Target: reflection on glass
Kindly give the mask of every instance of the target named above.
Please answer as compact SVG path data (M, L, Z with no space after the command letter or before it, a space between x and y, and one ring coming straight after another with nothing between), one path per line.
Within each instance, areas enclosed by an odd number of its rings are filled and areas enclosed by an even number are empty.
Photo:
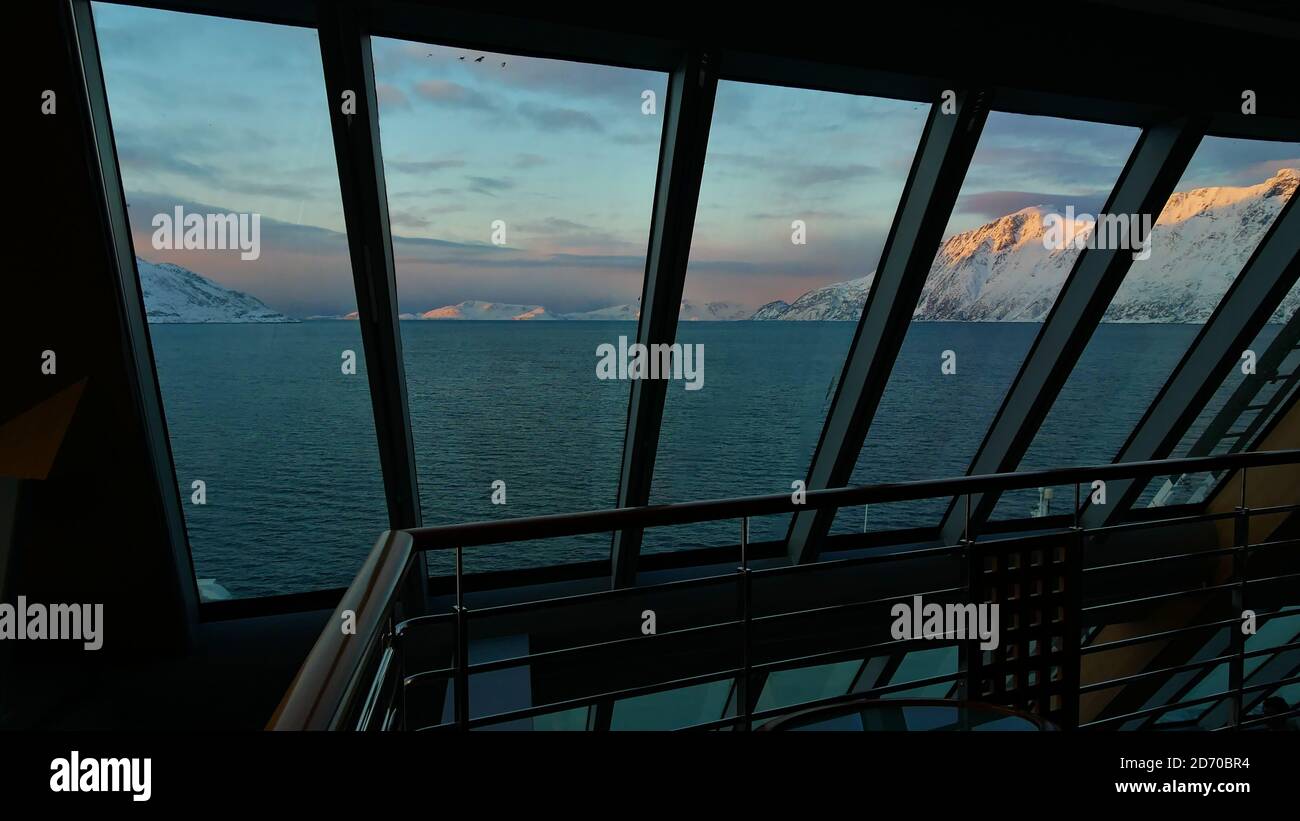
M926 104L725 81L719 84L677 334L678 340L704 347L707 376L703 390L687 391L679 384L669 384L651 495L654 503L785 492L805 476L867 292L868 282L888 232L928 111ZM712 522L689 526L685 539L664 530L646 533L643 550L652 552L737 542L734 522ZM756 541L784 538L790 517L773 516L753 521L750 536Z
M905 654L891 679L890 684L895 685L958 673L958 648L952 645L928 650L912 651ZM943 697L951 691L954 685L950 682L942 682L907 691L910 697Z
M790 707L825 698L844 695L848 692L863 662L859 660L849 660L830 664L809 667L775 670L766 676L756 707L759 712L770 709Z
M1249 449L1282 409L1300 381L1300 314L1295 310L1300 299L1300 283L1296 284L1267 324L1261 329L1247 350L1249 356L1232 369L1171 454L1171 459L1236 453ZM1151 481L1139 500L1137 506L1159 506L1200 502L1207 498L1223 476L1224 472L1190 474Z
M668 730L679 729L718 720L724 717L724 711L730 712L728 702L733 686L732 679L723 679L692 686L619 700L615 703L611 720L611 730Z
M1248 260L1300 180L1300 169L1295 167L1300 145L1210 138L1203 141L1154 225L1148 258L1136 259L1020 465L1027 470L1109 463L1117 456L1124 442ZM1034 490L1005 493L995 512L995 518L1021 518L1033 512ZM1292 293L1285 308L1293 313L1299 295Z
M138 269L187 529L201 595L208 598L259 596L347 585L388 523L360 335L356 322L332 321L356 309L317 35L313 30L97 3L93 10Z
M373 44L386 182L402 320L400 325L424 523L432 525L613 507L615 502L630 389L628 381L597 379L597 348L635 335L657 166L666 74L375 38ZM609 534L470 550L465 568L471 571L609 558Z

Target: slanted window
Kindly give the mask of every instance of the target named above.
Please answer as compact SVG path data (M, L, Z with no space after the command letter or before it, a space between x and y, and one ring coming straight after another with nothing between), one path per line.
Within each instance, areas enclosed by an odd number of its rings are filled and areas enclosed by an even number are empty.
M928 113L927 104L837 93L723 81L718 87L677 332L678 341L704 350L704 380L699 391L684 383L669 384L651 494L655 503L792 491L792 482L804 480L825 418ZM644 551L654 552L737 542L736 522L711 522L646 531ZM752 540L783 539L790 516L768 516L751 520Z
M636 337L667 84L664 73L375 38L373 43L384 168L401 316L400 331L425 526L606 508L615 506L631 382L598 378L598 350ZM609 534L478 549L468 553L467 570L477 571L609 558L610 538Z
M98 3L93 12L150 337L195 571L203 598L248 597L347 586L388 521L361 338L353 315L356 304L317 33L309 29Z
M1300 145L1221 138L1205 138L1153 226L1150 255L1135 260L1020 465L1027 470L1107 463L1113 460L1275 220L1300 181ZM1004 494L995 510L994 518L1021 518L1034 515L1069 512L1073 504L1073 489L1057 488L1055 497L1069 496L1063 503L1044 500L1044 491L1025 490ZM1297 295L1293 293L1273 320L1277 323L1285 312L1294 313ZM1274 332L1266 329L1256 344L1263 344Z
M966 471L1083 246L1090 218L1098 214L1136 142L1138 129L1113 125L993 112L988 119L885 391L851 478L853 485L959 476ZM855 532L936 525L950 501L946 497L839 511L836 532Z

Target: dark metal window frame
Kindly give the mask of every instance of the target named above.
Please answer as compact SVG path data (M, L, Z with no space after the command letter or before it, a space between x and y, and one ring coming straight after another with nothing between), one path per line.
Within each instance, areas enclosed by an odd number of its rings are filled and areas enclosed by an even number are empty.
M1268 401L1260 414L1245 426L1238 442L1226 452L1259 451L1269 436L1295 404L1300 392L1300 369L1284 378L1283 384ZM1269 345L1269 349L1260 355L1261 374L1275 368L1287 359L1288 349L1295 344L1300 333L1300 312L1295 313ZM1200 449L1201 443L1219 439L1219 435L1227 433L1227 427L1223 427L1216 418L1193 445L1189 455L1202 455L1214 448ZM1234 477L1233 473L1224 473L1204 499L1212 499L1225 491ZM1218 412L1219 418L1235 404L1241 404L1237 395L1248 385L1244 381ZM1129 507L1126 512L1130 516L1150 508ZM1274 374L1272 378L1283 379L1282 374Z
M339 83L360 84L365 111L358 114L370 135L332 115L361 320L371 331L364 340L391 519L395 527L419 524L419 501L396 315L391 253L368 38L373 35L465 46L550 58L654 70L705 78L710 87L722 79L935 103L946 88L981 102L981 109L1152 128L1176 115L1159 102L1084 97L1002 86L971 90L957 79L833 64L614 32L387 0L362 4L340 0L294 0L270 5L251 0L102 0L106 2L317 29L321 42L326 87L332 92ZM86 84L87 112L105 192L105 210L127 318L129 355L140 380L139 395L166 512L178 578L190 612L201 618L224 609L256 613L261 599L242 600L236 609L228 603L199 603L152 352L125 218L124 203L88 0L65 0L74 55ZM711 112L711 93L707 105L686 105L686 121L671 129L666 115L655 216L677 227L659 242L676 244L671 265L651 264L657 250L653 239L647 254L646 293L680 291L703 166L703 146L684 144L707 133ZM645 504L653 471L656 444L633 446L657 439L663 396L638 401L630 397L618 504ZM1300 139L1300 120L1216 112L1203 114L1203 135L1273 140ZM611 581L615 586L635 584L640 539L619 533L611 550ZM655 298L638 323L638 336L654 332L672 342L677 306ZM677 156L680 141L687 153L700 152L668 191L663 191L665 158ZM937 157L960 182L971 160L962 141L959 155ZM315 591L264 600L273 608L316 601L331 591ZM824 459L856 461L861 444L840 438L841 447ZM871 368L870 381L854 390L882 390L892 368ZM927 196L920 210L929 225L951 209L934 206ZM820 437L824 441L845 385L842 378ZM896 356L907 322L879 352ZM818 540L805 540L798 559L815 560ZM660 271L670 271L676 282L653 282Z
M1133 259L1132 252L1114 249L1085 249L1080 252L971 463L967 473L974 475L1014 470L1029 447L1130 268ZM1203 121L1180 118L1145 128L1108 197L1102 213L1158 213L1177 184L1205 133ZM965 537L968 528L977 531L993 510L997 495L992 493L973 500L969 514L953 499L940 527L944 538Z
M1167 457L1234 367L1240 362L1241 351L1250 345L1300 276L1300 208L1296 204L1300 197L1293 196L1279 213L1224 296L1116 456L1115 461L1146 461ZM1086 523L1100 525L1115 521L1120 511L1129 509L1137 500L1145 484L1123 480L1109 491L1117 504L1106 508L1091 507L1083 513Z

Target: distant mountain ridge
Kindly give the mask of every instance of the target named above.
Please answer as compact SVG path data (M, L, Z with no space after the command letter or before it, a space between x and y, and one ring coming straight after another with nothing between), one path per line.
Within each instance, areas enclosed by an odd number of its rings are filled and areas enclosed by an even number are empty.
M417 319L430 320L503 320L544 321L557 319L542 306L487 302L474 300L469 300L453 305L445 306L429 310L417 315Z
M1300 182L1300 170L1285 167L1267 180L1252 186L1203 188L1173 194L1151 230L1151 258L1135 261L1104 316L1104 322L1204 323ZM937 253L913 316L916 320L1041 322L1045 319L1079 252L1079 248L1048 249L1043 242L1051 205L1023 209L947 239ZM761 307L752 318L759 320L858 320L875 273L809 291L791 303L777 301ZM1085 244L1096 223L1081 221L1067 227L1067 237L1073 230ZM1291 293L1273 317L1274 321L1297 308L1300 293Z
M439 320L588 321L636 321L640 315L639 306L635 303L616 305L584 312L566 313L553 313L543 306L522 304L499 303L468 300L452 305L443 306L416 314L403 313L401 319ZM699 304L683 299L679 309L679 321L727 321L749 319L753 310L739 304L728 302L710 302ZM341 319L356 319L358 315L354 311Z
M1151 230L1151 258L1135 260L1102 320L1106 322L1199 323L1207 319L1300 182L1300 169L1286 168L1253 186L1201 188L1173 194ZM1045 205L1025 208L948 238L940 245L912 318L921 321L1044 321L1080 250L1076 247L1049 249L1042 241L1055 208ZM222 286L190 270L171 263L157 264L137 258L149 323L296 322L248 294ZM680 302L679 321L856 321L861 316L875 272L862 277L807 291L792 302L773 301L753 311L735 302ZM640 318L639 304L632 303L573 313L553 313L545 306L468 300L416 313L401 313L402 320L464 321L487 320L534 321L634 321ZM1271 320L1276 321L1300 307L1300 291L1289 294ZM1081 218L1066 228L1086 242L1096 224ZM343 316L315 318L357 319L356 311Z
M808 291L790 304L780 300L763 305L751 318L757 320L856 320L861 314L871 284L874 278L874 272L864 277Z

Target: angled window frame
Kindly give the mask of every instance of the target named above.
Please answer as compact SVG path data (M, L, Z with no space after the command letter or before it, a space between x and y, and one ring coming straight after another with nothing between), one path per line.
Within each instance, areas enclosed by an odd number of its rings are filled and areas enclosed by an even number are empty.
M1014 114L1023 114L1141 128L1143 132L1133 150L1135 156L1145 137L1153 129L1184 120L1194 132L1199 132L1195 142L1207 136L1277 141L1293 141L1300 132L1300 120L1275 117L1260 118L1223 112L1180 114L1161 105L1115 101L1038 91L995 87L981 92L991 97L990 110ZM808 533L800 539L793 525L789 534L791 562L799 563L816 561L830 527L830 520L816 521L813 514L804 514L810 521ZM818 77L834 70L820 65L808 65L751 54L749 65L760 75L764 68L779 64L787 73ZM960 500L954 498L935 531L939 543L955 541L968 535L960 515ZM821 449L844 383L842 376L833 403L827 414L822 436L808 473L808 489L817 489L824 486L843 486L850 481L848 476L835 483L820 485L814 481ZM972 475L994 429L1010 400L1010 393L990 424L966 474ZM1022 364L1012 388L1018 383L1056 310L1062 294L1058 294L1049 315ZM1045 410L1031 430L1023 424L1030 414L1022 414L1018 425L1027 432L1026 441L1032 442L1046 417ZM1110 191L1107 206L1114 199L1124 177L1123 172ZM862 445L845 442L845 450L853 450L852 459L856 459ZM1082 253L1062 288L1063 293L1082 261ZM1154 182L1139 192L1143 200L1150 200ZM944 89L961 88L961 84L940 81L937 86ZM991 505L977 524L982 526L991 511ZM842 451L830 458L839 459L850 458ZM1038 400L1029 404L1030 411L1041 406ZM880 386L881 391L890 376L886 372ZM873 419L858 422L868 429ZM1088 334L1100 323L1100 312ZM1062 387L1069 376L1068 371L1061 379ZM868 305L876 290L873 282ZM1012 523L1030 520L1012 519ZM1169 182L1171 190L1177 179ZM927 201L926 211L932 210Z
M689 230L693 222L700 175L692 172L693 150L702 123L706 139L717 78L708 71L708 54L679 42L625 35L613 36L564 25L535 23L471 12L377 1L372 5L366 26L367 35L440 46L460 47L538 58L667 73L669 90L663 104L664 116L640 302L644 307L637 322L636 340L646 344L673 341L686 265L682 256L680 276L675 275L679 242L685 230L685 253L689 252ZM664 384L655 380L635 380L630 389L615 499L617 508L647 504L662 413ZM624 530L611 535L609 582L612 588L633 585L641 531ZM380 161L376 171L382 185L384 170ZM385 220L386 241L391 245L391 232ZM689 208L678 202L691 197ZM699 108L704 107L709 116L701 116ZM681 219L690 218L683 230Z
M1300 268L1294 264L1300 257L1300 196L1293 196L1273 221L1221 299L1113 459L1114 462L1149 461L1168 457L1239 359L1239 352L1260 332L1300 276ZM1101 526L1118 520L1134 507L1146 483L1130 481L1116 483L1108 510L1089 505L1080 513L1085 526ZM1213 495L1197 504L1202 509Z
M1278 235L1282 233L1279 227L1289 212L1293 212L1294 201L1298 197L1293 197L1283 208L1254 249L1244 267L1235 273L1228 290L1217 303L1214 314L1204 323L1193 341L1168 376L1142 416L1126 436L1113 461L1144 461L1142 454L1132 458L1123 458L1135 440L1152 421L1152 416L1160 403L1168 404L1170 392L1181 375L1183 381L1187 381L1186 374L1192 361L1198 357L1204 358L1207 354L1199 348L1211 335L1211 323L1223 319L1224 309L1243 279L1270 240L1284 246L1288 237ZM1042 402L1041 396L1030 408L1029 412L1020 414L1012 423L1021 433L1024 438L1024 446L1014 460L1015 464L1009 466L1006 461L1008 451L1004 448L997 469L981 469L981 457L988 444L994 427L999 420L996 416L976 456L968 468L968 475L980 472L1003 472L1016 470L1027 449L1036 438L1046 420L1052 406L1073 373L1073 369L1092 335L1101 323L1101 315L1109 304L1109 298L1090 326L1079 325L1075 331L1083 334L1083 344L1077 350L1070 370L1062 375L1055 391L1050 394L1050 401ZM1189 400L1199 412L1218 386L1226 369L1222 365L1215 369L1205 369L1202 377L1192 393L1194 400ZM1134 504L1140 487L1134 492L1130 487L1133 482L1123 482L1123 492L1117 501L1108 506L1104 516L1105 523L1109 523L1135 514ZM953 498L940 530L942 540L953 540L961 537L964 533L963 525L960 521L960 500ZM1241 307L1249 313L1257 313L1262 305L1273 304L1274 309L1295 279L1294 273L1288 279L1284 272L1280 277L1288 286L1262 292L1249 304ZM990 522L990 517L999 497L990 493L991 501L972 507L972 530L979 534ZM1192 404L1179 404L1187 418L1182 421L1175 419L1162 422L1162 428L1168 437L1176 434L1179 438L1195 420L1196 414L1186 412ZM1095 506L1085 504L1079 512L1087 526L1100 526L1103 521L1097 517L1102 515ZM1251 339L1267 319L1268 313L1257 321L1244 323L1246 330L1241 332ZM1148 452L1147 459L1167 458L1170 450L1178 444L1176 437L1173 445ZM1229 136L1238 137L1236 133L1226 134L1221 130L1211 134L1202 122L1201 138ZM1216 346L1210 354L1218 353L1224 358L1234 345ZM1178 507L1194 513L1204 509L1203 502ZM1029 522L1036 521L1028 516L1015 519L999 520L1000 525L1015 522ZM1074 277L1089 249L1085 249L1070 276ZM1012 404L1012 393L1008 393L1008 398L999 412L998 417ZM1034 418L1036 414L1038 419L1031 431L1025 424L1026 419ZM1055 305L1052 313L1046 321L1040 335L1048 330L1047 325L1055 316ZM1123 277L1114 283L1116 291L1128 275L1127 264ZM1182 394L1187 394L1189 386L1179 384ZM1164 510L1165 516L1175 512L1175 507ZM1123 182L1122 176L1116 184L1116 189ZM1111 200L1115 197L1116 191L1112 189ZM1143 198L1150 199L1149 192ZM1158 209L1151 213L1158 215ZM1188 154L1188 164L1192 160ZM1016 382L1021 381L1018 375Z
M77 72L84 86L78 89L88 114L96 170L104 193L103 210L122 301L131 371L138 380L137 399L145 425L153 472L160 488L173 568L189 630L199 622L327 607L341 595L343 588L305 589L283 594L204 602L199 593L188 530L176 481L175 462L126 211L125 197L91 7L93 1L305 29L315 32L322 50L322 83L328 92L340 79L331 76L330 63L349 66L358 86L368 94L366 112L375 112L373 72L360 73L369 65L369 41L354 20L330 20L331 5L308 3L294 2L268 9L257 3L192 0L170 4L124 2L120 0L66 0L66 24L75 37ZM412 511L409 501L417 498L409 419L401 373L400 342L384 331L384 297L389 294L392 323L396 321L395 294L382 283L385 267L391 284L391 245L385 263L358 265L357 252L367 253L367 241L380 223L387 238L387 212L364 211L357 197L347 193L366 177L363 171L349 180L339 162L344 151L359 153L354 146L339 146L339 132L348 128L337 108L329 105L350 255L351 270L360 319L370 395L390 530L420 526L418 504ZM413 611L425 608L427 586L421 582L406 591ZM382 193L382 175L372 179Z
M1101 321L1105 309L1131 269L1132 254L1121 250L1084 248L1077 257L1064 283L967 469L967 475L1014 471L1032 444ZM1145 125L1125 165L1108 196L1101 213L1158 213L1191 159L1205 132L1204 118L1176 117ZM940 538L946 542L968 539L979 532L991 514L999 494L981 494L970 501L968 514L961 498L952 498L939 526ZM1056 368L1063 358L1068 358L1069 368Z
M718 85L725 80L772 87L839 93L935 105L943 91L935 81L885 72L856 69L831 69L813 63L728 50L683 52L670 80L652 231L641 305L648 305L638 324L638 342L671 344L676 341L678 307L684 289ZM618 494L618 507L649 505L667 389L660 381L634 383ZM611 585L615 588L635 586L643 532L626 529L615 534L611 552ZM677 226L677 231L655 229L660 225Z

